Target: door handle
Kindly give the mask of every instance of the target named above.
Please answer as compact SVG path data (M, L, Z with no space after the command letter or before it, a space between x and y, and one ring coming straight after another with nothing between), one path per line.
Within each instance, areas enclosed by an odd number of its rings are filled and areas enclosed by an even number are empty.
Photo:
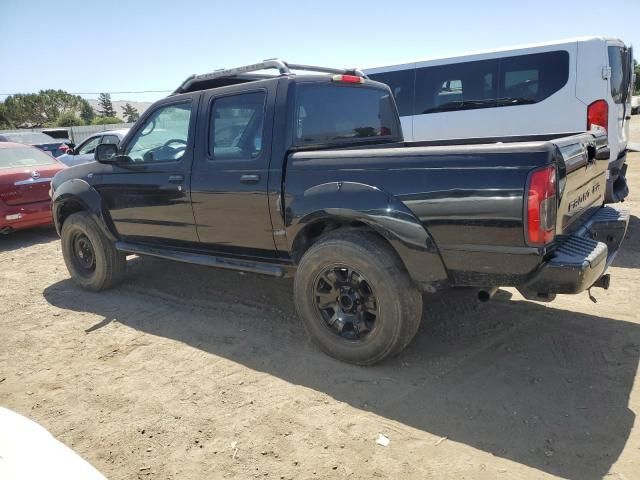
M169 183L177 184L181 184L184 180L184 176L180 174L181 175L173 175L169 176L169 180L168 178Z
M240 179L241 183L251 184L255 184L259 182L260 180L260 175L256 174L244 174L246 175L242 175Z

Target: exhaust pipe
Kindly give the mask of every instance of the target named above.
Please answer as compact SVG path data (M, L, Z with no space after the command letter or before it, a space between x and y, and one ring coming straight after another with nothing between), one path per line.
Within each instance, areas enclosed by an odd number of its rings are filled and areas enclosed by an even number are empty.
M0 234L5 235L7 235L11 233L13 229L11 228L13 227L6 226L1 228L0 229Z
M591 288L602 288L606 290L609 289L610 283L610 274L604 274L606 275L602 275L596 282L595 281Z
M488 302L495 294L498 290L498 287L494 287L487 289L483 289L478 292L478 300L481 302Z

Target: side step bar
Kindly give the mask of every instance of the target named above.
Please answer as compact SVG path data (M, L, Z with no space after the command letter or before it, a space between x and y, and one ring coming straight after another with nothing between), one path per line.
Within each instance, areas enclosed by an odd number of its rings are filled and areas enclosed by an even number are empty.
M284 267L264 262L257 262L197 253L178 251L144 245L135 244L119 241L115 245L117 250L124 253L135 254L145 256L149 256L181 262L201 265L211 267L262 274L281 278L285 277L287 272Z

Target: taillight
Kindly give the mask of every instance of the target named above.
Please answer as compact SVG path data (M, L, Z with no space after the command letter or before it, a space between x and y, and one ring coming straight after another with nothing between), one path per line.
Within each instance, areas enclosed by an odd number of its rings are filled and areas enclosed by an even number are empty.
M527 240L529 244L539 246L545 245L551 242L555 235L556 213L556 170L555 166L550 166L539 170L534 171L530 176L528 185L527 208L526 233Z
M335 81L339 82L356 84L360 84L365 82L364 78L360 76L354 75L340 74L342 75L336 75L332 76L332 80Z
M604 100L597 100L592 103L588 106L587 113L587 130L591 130L595 126L597 125L603 128L608 132L608 103Z

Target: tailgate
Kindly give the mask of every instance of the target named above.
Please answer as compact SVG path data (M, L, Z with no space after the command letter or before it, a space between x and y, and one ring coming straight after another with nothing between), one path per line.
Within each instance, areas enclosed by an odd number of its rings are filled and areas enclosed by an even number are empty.
M556 229L556 234L567 234L575 230L599 208L603 205L606 186L606 172L608 168L609 152L606 133L600 130L558 139L551 142L558 148L558 205Z

